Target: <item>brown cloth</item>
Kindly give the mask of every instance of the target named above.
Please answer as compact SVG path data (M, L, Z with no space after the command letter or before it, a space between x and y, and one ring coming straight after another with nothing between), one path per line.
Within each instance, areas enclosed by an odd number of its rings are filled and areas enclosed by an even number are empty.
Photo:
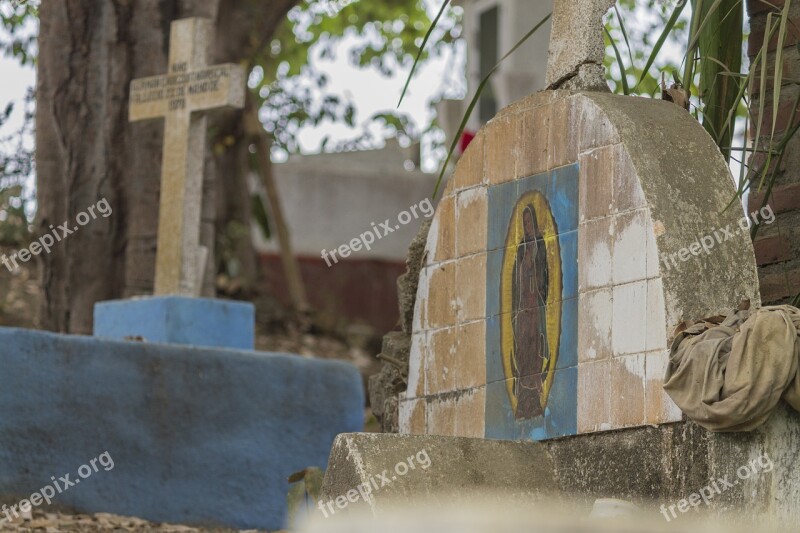
M791 305L766 307L753 311L738 311L718 320L710 319L696 323L678 334L672 343L669 366L665 378L664 389L681 410L693 421L711 431L751 431L767 421L782 396L795 410L800 411L800 381L799 372L800 342L797 335L800 328L800 310Z

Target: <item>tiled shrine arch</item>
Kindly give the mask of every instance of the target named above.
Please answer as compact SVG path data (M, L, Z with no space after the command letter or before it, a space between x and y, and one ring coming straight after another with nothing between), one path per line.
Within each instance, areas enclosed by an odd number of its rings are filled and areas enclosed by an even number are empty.
M735 192L725 162L705 130L684 110L667 102L606 94L553 91L537 93L507 108L481 130L459 162L435 214L426 247L426 259L417 294L408 387L400 406L401 432L511 439L539 439L681 420L681 413L662 391L661 382L668 358L667 335L681 320L718 314L747 298L759 304L756 264L747 232L740 230L741 211L736 207L724 211ZM705 253L694 245L704 236L729 226L736 233Z

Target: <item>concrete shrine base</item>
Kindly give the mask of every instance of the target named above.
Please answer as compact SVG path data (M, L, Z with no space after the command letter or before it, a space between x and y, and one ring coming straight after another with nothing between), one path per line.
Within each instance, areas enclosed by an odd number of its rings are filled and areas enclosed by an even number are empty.
M670 522L680 524L707 513L736 522L751 521L764 526L794 523L798 517L796 476L800 446L800 415L783 405L763 427L750 433L714 434L688 421L654 427L648 426L539 442L508 441L426 435L368 434L341 435L335 440L323 486L322 503L330 502L339 516L356 510L380 517L385 513L422 501L436 505L468 502L476 495L500 495L535 502L543 497L564 499L577 516L588 516L596 499L615 498L636 503L650 516L663 519L661 505L677 509ZM713 494L707 507L702 501L683 514L678 508L679 503L723 477L733 485ZM418 466L401 476L394 468L425 449L430 465L426 470ZM360 496L341 511L335 505L365 483L373 483L367 503ZM760 472L742 477L743 467L755 463Z
M280 354L119 341L0 328L0 365L4 377L0 393L0 501L11 504L27 498L66 475L75 483L53 497L52 503L86 512L108 512L164 522L276 530L284 527L289 474L311 466L325 467L335 435L363 428L363 390L359 371L350 364ZM89 476L85 465L105 452L107 456Z

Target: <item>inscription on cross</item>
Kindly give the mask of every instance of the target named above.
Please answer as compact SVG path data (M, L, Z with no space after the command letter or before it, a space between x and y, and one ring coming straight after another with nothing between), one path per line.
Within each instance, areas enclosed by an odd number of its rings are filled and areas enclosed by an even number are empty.
M245 95L245 70L237 64L206 65L212 32L211 20L198 18L188 18L171 22L168 74L132 80L130 88L129 121L165 118L155 281L155 295L178 294L188 296L199 296L209 250L199 245L201 216L203 161L205 148L206 118L202 111L225 107L243 108Z

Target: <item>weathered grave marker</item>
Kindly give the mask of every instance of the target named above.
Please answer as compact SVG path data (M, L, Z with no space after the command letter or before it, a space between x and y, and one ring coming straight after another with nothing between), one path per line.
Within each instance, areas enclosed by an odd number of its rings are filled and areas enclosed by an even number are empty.
M115 469L57 497L56 503L89 512L108 512L160 521L278 530L285 526L287 476L310 465L324 466L335 434L363 428L363 387L359 370L351 364L254 351L255 308L251 303L196 297L203 269L199 237L201 186L205 120L198 112L223 106L241 106L244 94L244 71L236 65L204 66L211 31L208 20L190 19L171 23L170 73L136 80L131 85L130 119L165 118L156 295L95 304L94 337L61 335L0 327L0 367L20 377L0 390L0 411L15 414L0 417L4 448L13 452L0 457L0 499L11 502L32 493L54 474L70 472L100 446L116 459ZM324 400L320 406L288 390L315 390ZM44 450L41 444L59 441L57 447Z
M546 81L547 89L563 88L607 91L603 61L605 53L604 31L602 17L614 4L616 0L555 0Z
M155 283L155 295L175 294L189 296L199 296L208 252L199 242L202 196L202 175L206 130L206 117L200 112L225 107L242 108L244 104L245 72L241 66L234 64L206 66L212 28L209 19L189 18L174 21L171 26L168 74L132 80L130 88L129 120L134 121L161 118L165 119Z

